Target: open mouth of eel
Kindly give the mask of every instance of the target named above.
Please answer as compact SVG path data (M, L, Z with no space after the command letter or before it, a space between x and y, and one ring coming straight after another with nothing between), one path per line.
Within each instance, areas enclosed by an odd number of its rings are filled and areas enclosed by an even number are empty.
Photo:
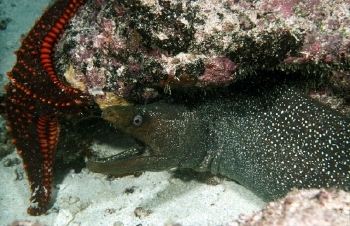
M121 161L144 156L144 157L149 156L150 148L143 143L143 142L138 140L134 138L129 138L134 140L134 145L129 147L120 147L116 148L114 147L110 147L110 151L112 155L106 157L102 157L95 155L88 159L88 161L92 162L101 163L101 164L111 162ZM95 154L97 150L95 150Z
M126 134L119 134L118 132L118 137L113 139L110 143L96 142L96 140L92 146L93 153L92 157L89 157L87 161L87 168L93 172L107 174L112 174L119 175L132 173L141 171L150 170L158 170L152 168L153 163L158 162L158 158L162 158L155 156L151 156L152 151L150 147L149 147L141 141Z

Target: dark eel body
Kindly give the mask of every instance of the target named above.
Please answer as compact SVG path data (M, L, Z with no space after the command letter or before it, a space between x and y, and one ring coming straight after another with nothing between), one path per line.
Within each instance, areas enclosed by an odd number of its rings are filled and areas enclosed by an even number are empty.
M208 101L189 107L180 104L158 103L140 106L120 107L109 107L104 112L103 117L112 122L119 128L145 144L146 148L142 150L131 150L123 152L110 159L90 160L87 165L92 171L110 174L122 174L137 171L156 171L173 168L190 168L200 171L209 171L215 174L221 174L237 181L267 201L281 197L294 188L323 188L335 187L350 191L350 128L349 119L329 108L310 99L294 89L285 85L281 85L260 91L243 91L224 98Z

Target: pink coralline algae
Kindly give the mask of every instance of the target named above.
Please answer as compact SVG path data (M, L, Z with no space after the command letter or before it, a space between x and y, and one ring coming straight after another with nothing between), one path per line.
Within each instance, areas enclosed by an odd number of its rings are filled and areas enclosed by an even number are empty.
M205 64L205 69L204 74L199 77L198 80L200 84L204 85L208 85L213 84L211 85L230 84L233 80L234 78L233 74L236 67L232 61L227 58L222 58L218 57L213 59L209 62Z
M189 90L194 90L226 86L238 80L259 75L261 71L281 72L288 75L297 74L310 80L304 86L315 87L320 85L329 86L342 93L350 89L350 85L340 84L331 76L341 74L349 76L350 42L350 10L349 12L350 0L290 0L234 1L230 0L224 1L211 0L195 1L180 0L168 1L141 0L131 1L98 1L88 0L83 10L79 11L57 46L56 55L58 70L66 71L71 64L76 72L72 81L84 82L86 91L98 98L109 92L132 101L143 101L161 97L180 87ZM345 82L350 79L342 78Z
M266 11L270 11L278 13L284 18L287 18L292 16L296 14L298 10L303 9L306 11L314 13L315 7L319 7L322 2L319 0L267 0L263 0L261 4L261 9L265 10Z

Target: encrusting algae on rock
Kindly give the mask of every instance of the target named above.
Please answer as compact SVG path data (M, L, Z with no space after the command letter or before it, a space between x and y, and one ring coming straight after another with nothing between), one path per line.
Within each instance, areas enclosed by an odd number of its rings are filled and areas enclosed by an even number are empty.
M349 78L350 31L349 26L350 13L348 9L349 1L313 0L297 1L293 0L287 1L270 0L256 1L216 1L211 0L199 1L187 1L181 0L171 1L135 0L133 1L87 1L84 10L80 11L58 45L56 54L59 67L64 70L69 64L73 64L76 71L75 78L86 85L86 90L93 96L103 96L105 92L112 92L129 100L140 102L156 100L163 97L165 92L177 88L191 89L226 86L238 80L251 76L258 76L260 70L283 71L287 73L298 73L309 79L312 87L330 83L330 76L335 90L340 90L343 94L350 89L350 85L343 82Z
M341 226L345 226L349 224L350 212L350 193L339 190L309 189L290 192L287 196L274 202L268 203L262 210L255 213L251 217L244 216L240 216L240 219L232 222L227 225L232 226L245 226L258 225L262 226L279 225L283 226L292 225L306 226L311 225L316 225L331 226L336 225Z

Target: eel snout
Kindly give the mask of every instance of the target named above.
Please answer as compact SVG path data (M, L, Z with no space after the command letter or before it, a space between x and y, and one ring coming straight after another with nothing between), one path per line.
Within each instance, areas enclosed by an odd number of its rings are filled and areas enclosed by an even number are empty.
M94 172L110 174L123 174L138 171L157 171L177 167L181 160L184 154L181 149L184 135L186 132L188 117L188 110L183 106L171 105L160 103L143 106L114 106L104 109L102 117L112 123L120 130L130 135L140 143L140 147L135 149L125 151L107 159L90 159L87 163L87 167Z

